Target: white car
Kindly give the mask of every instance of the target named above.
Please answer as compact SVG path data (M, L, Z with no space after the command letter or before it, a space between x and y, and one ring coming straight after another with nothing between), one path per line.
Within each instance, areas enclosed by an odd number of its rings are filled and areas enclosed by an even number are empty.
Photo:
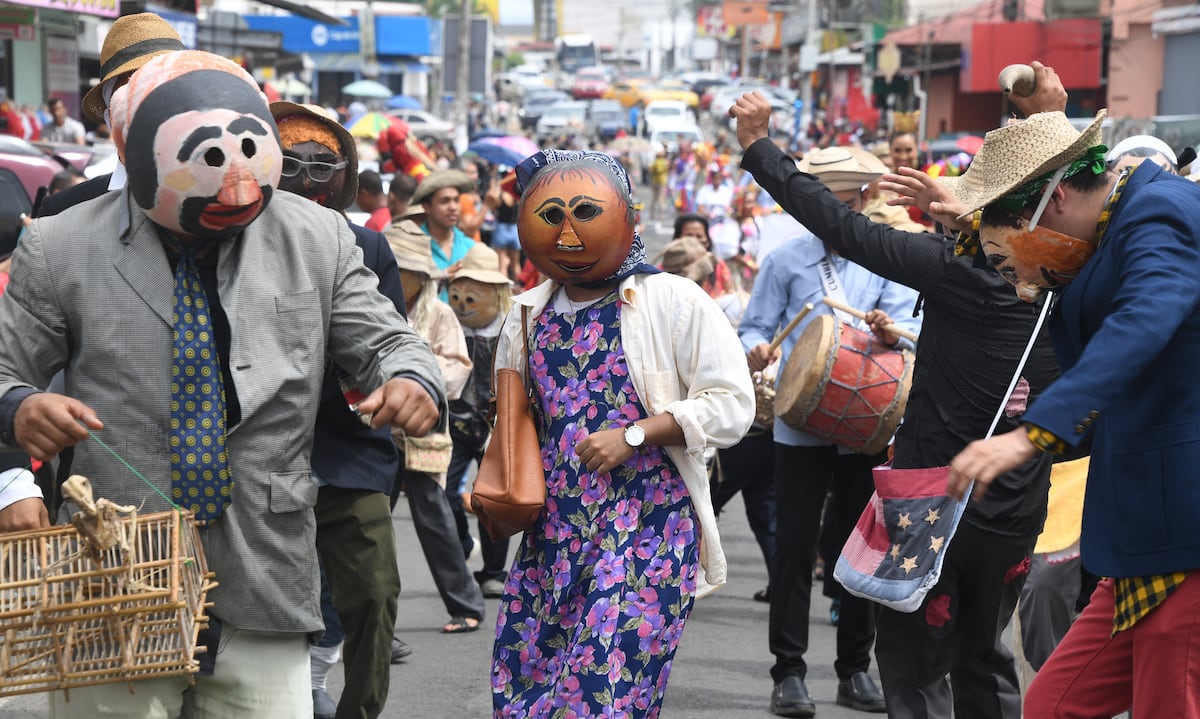
M421 110L400 109L389 111L388 115L404 120L409 126L412 134L423 143L428 145L440 142L452 142L454 134L454 124Z
M695 124L695 117L686 102L674 100L658 100L647 104L641 114L641 121L646 136L650 135L657 126L676 126L688 124Z
M584 134L587 130L587 113L588 103L581 101L561 101L547 107L536 122L536 135L539 140L544 140L560 134Z
M688 141L693 146L707 141L701 128L693 122L671 125L661 124L652 131L649 136L649 149L640 156L644 167L649 167L653 162L658 152L664 150L669 154L673 153L678 150L681 141Z

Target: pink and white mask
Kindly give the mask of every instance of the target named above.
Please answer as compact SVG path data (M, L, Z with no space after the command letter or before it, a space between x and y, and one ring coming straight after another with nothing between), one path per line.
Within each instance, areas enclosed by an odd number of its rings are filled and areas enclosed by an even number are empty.
M206 52L186 51L158 56L139 69L126 85L114 92L111 105L114 141L128 172L130 193L151 221L184 238L226 237L238 234L263 212L279 182L282 158L277 129L265 99L254 81L241 67L221 57Z

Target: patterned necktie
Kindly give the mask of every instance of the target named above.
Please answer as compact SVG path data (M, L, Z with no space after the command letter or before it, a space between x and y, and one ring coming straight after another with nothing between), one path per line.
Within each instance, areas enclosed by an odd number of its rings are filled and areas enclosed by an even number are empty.
M193 512L197 520L205 521L217 519L231 500L232 486L225 445L226 431L225 395L218 354L206 297L192 249L184 251L178 262L175 275L173 330L172 406L171 423L172 495L176 504Z

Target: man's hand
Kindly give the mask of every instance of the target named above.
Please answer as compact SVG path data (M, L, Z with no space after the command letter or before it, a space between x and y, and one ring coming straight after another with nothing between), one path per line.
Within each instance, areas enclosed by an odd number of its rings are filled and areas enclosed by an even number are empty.
M415 437L423 437L433 430L439 419L439 408L424 387L417 381L406 378L393 378L376 390L358 405L357 411L363 414L373 415L371 426L376 429L387 425L400 428L408 435Z
M743 94L728 111L729 116L737 121L736 129L737 139L743 150L747 150L755 141L768 137L771 112L770 104L758 91Z
M887 347L892 347L899 341L900 337L894 330L894 325L890 317L884 310L878 309L873 309L865 314L864 321L878 340Z
M19 405L14 418L14 432L17 445L28 454L38 460L49 461L63 449L88 438L88 430L101 431L104 426L91 408L74 398L49 392L40 392L29 396Z
M581 461L589 471L600 473L606 473L625 463L637 451L628 445L624 438L624 427L599 431L591 434L576 446L576 451Z
M984 440L973 441L951 461L946 493L961 500L973 478L975 485L973 493L974 498L981 499L992 481L1002 474L1011 470L1032 459L1037 453L1037 449L1028 438L1024 426L1016 430Z
M45 505L41 498L34 497L17 501L0 511L0 534L8 532L22 531L49 527L50 523Z
M781 351L777 347L774 352L770 352L770 344L764 342L754 347L747 356L747 360L749 367L752 372L759 372L763 370L772 362L778 360L781 356Z
M1065 112L1068 98L1067 92L1056 72L1036 60L1029 64L1034 70L1036 81L1036 89L1033 95L1026 97L1020 97L1014 93L1008 96L1009 101L1027 117L1033 114L1044 112L1061 111Z
M970 222L957 219L959 215L966 213L969 209L942 184L938 180L919 170L907 167L901 167L894 173L887 173L882 176L879 186L880 190L898 193L898 197L887 200L887 204L893 206L909 206L916 205L944 226L953 230L969 230Z

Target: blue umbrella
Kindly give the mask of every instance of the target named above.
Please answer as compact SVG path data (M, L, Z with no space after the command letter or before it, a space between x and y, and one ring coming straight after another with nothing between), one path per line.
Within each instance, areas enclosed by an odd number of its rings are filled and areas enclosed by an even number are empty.
M468 152L472 152L478 155L488 162L494 165L501 165L513 168L527 156L516 151L493 143L482 141L471 142L468 148Z
M405 95L394 95L386 103L387 109L410 109L415 110L422 109L422 104L413 97Z
M510 132L499 128L483 128L478 130L470 136L470 141L473 142L478 139L488 138L503 137L510 135Z

